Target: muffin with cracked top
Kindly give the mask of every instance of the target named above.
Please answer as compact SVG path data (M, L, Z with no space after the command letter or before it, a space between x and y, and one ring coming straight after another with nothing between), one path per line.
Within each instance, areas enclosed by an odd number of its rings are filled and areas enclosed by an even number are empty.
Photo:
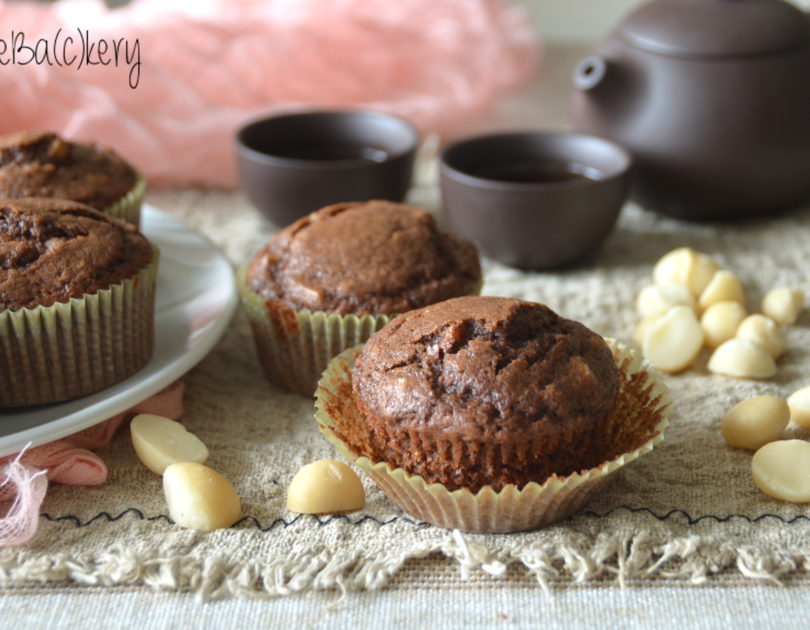
M23 131L0 137L0 199L25 198L60 198L86 204L106 214L138 225L142 200L145 189L145 181L138 172L111 149L94 143L69 141L50 131Z
M153 350L155 283L159 253L133 225L103 214L85 205L61 199L29 198L0 201L0 407L42 404L72 399L100 390L129 376L147 362Z
M311 395L323 370L331 357L348 347L361 342L397 314L453 297L477 292L481 284L481 271L476 246L455 235L439 230L432 216L423 210L393 202L375 200L361 203L344 203L326 207L295 222L274 236L239 273L240 292L252 324L257 349L266 374L272 382L302 394Z
M373 436L374 456L454 490L463 486L475 491L488 484L497 490L511 483L520 486L530 481L542 482L552 474L562 475L594 466L603 460L599 429L615 405L619 387L619 371L604 340L582 324L560 317L543 305L505 298L474 297L451 300L410 313L392 323L369 340L352 369L353 396ZM459 455L470 461L479 460L480 465L459 467L456 461Z
M558 520L579 508L606 480L609 474L661 438L666 419L667 396L659 378L634 356L579 323L561 317L543 305L508 298L460 297L406 313L372 336L361 350L347 351L331 363L318 390L319 425L345 455L366 469L383 490L408 513L437 524L473 531L515 531Z

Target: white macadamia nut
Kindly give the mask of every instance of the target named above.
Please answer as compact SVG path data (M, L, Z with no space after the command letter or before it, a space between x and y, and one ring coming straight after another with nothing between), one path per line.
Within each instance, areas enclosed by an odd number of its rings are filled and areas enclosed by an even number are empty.
M752 458L752 477L757 486L769 496L782 500L797 503L805 503L810 502L810 442L795 439L770 442L758 450Z
M700 295L698 303L701 308L705 309L713 304L725 301L744 302L744 293L742 284L738 278L730 272L725 270L717 270L708 285Z
M644 287L639 293L636 304L637 310L642 317L647 317L664 313L674 306L684 305L694 309L695 305L695 300L687 287L681 284L670 283L659 285L654 284Z
M778 439L789 422L790 411L786 402L780 398L768 395L762 395L744 400L732 407L723 418L721 424L721 432L726 442L733 447L755 450L770 442Z
M649 326L661 317L662 313L658 313L644 318L636 325L633 336L634 341L640 346L643 346L644 337Z
M688 281L688 274L694 263L696 256L696 252L690 248L686 247L682 247L670 251L660 258L653 267L653 279L656 284L660 284L677 283L686 285Z
M761 305L761 309L763 313L775 321L777 324L785 326L794 324L804 306L805 298L805 294L800 290L788 287L777 287L768 292L763 299Z
M736 332L737 337L749 339L757 343L766 349L776 360L784 351L785 346L783 333L780 327L770 318L761 314L753 314L744 319Z
M703 331L692 309L683 305L673 307L648 327L645 333L642 348L643 354L654 367L664 372L677 372L683 370L692 363L702 347L704 339Z
M747 311L742 303L734 301L722 301L710 305L703 314L700 321L705 337L705 342L710 348L714 348L735 336L740 324L747 316Z
M791 394L787 399L787 403L790 409L790 420L795 424L806 429L810 429L810 386L806 386Z
M773 376L776 372L776 365L773 357L768 351L758 344L748 339L735 337L719 345L710 358L707 369L715 373L741 378L759 379Z
M661 285L671 283L685 284L695 297L699 296L708 285L715 273L719 268L716 262L707 255L695 251L687 247L682 247L671 251L664 255L656 264L653 269L654 283Z
M287 507L289 511L307 514L319 514L354 511L362 508L365 502L364 488L357 474L346 464L333 460L319 460L302 467L293 478L289 486L287 496Z
M208 450L204 443L195 435L187 431L183 424L161 416L149 414L139 414L131 421L130 430L133 446L141 462L152 471L161 475L169 465L181 462L191 462L204 463L209 455Z
M163 485L170 516L179 526L206 532L228 527L237 521L241 515L241 506L240 501L233 487L221 474L202 464L191 462L183 462L169 465L163 473Z
M695 263L688 277L688 285L693 294L697 297L703 292L710 283L715 274L719 269L718 265L712 258L705 254L697 253Z

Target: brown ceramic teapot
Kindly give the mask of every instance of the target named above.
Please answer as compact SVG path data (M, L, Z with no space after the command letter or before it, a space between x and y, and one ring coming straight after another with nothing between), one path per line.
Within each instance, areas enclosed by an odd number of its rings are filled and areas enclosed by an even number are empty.
M696 220L731 219L772 214L810 199L810 18L783 0L656 0L642 6L624 21L595 55L582 61L575 71L574 125L577 129L616 140L635 153L637 167L633 196L644 207L679 217Z

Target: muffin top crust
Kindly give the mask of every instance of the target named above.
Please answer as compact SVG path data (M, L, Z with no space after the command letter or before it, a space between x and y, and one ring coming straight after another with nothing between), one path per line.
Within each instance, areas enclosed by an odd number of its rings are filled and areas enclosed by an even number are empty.
M70 142L51 132L37 131L11 134L0 138L0 198L48 197L68 199L88 205L99 210L104 210L127 194L133 187L136 181L135 171L122 159L111 150L92 143Z
M384 424L386 433L410 434L416 430L423 439L498 443L571 444L571 453L579 449L578 440L590 437L591 430L613 410L619 391L620 373L603 338L577 322L560 317L544 305L508 298L467 296L453 299L401 315L369 339L352 369L352 392L370 423Z
M151 244L134 226L103 214L85 205L70 201L55 199L31 198L0 201L0 310L16 310L67 301L71 298L94 293L134 276L151 261L153 254Z
M481 271L477 250L473 244L453 234L440 231L431 215L423 210L387 201L374 200L360 203L345 203L329 206L300 219L276 234L254 258L248 268L247 279L249 286L267 300L280 301L295 309L360 314L391 314L403 312L449 298L474 292L481 284Z

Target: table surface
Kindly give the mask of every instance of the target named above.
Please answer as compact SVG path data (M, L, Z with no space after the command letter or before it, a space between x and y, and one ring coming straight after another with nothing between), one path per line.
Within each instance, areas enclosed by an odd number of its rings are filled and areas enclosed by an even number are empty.
M58 628L102 622L105 628L149 627L263 627L297 623L303 627L354 627L371 619L380 627L404 628L430 624L434 628L467 627L529 627L541 621L549 628L679 627L683 628L760 627L805 628L810 605L807 583L784 586L718 579L703 587L680 584L632 585L622 589L614 583L594 583L563 587L547 595L519 574L503 580L481 574L462 581L454 564L436 557L409 561L403 570L383 591L366 593L300 595L268 601L243 599L198 603L191 594L162 592L145 588L43 587L8 590L0 594L4 628ZM570 73L585 51L581 48L561 47L546 49L537 80L498 103L476 127L485 130L527 127L566 128ZM216 230L216 218L206 215L236 199L242 200L240 193L189 189L150 191L146 200L205 232Z

